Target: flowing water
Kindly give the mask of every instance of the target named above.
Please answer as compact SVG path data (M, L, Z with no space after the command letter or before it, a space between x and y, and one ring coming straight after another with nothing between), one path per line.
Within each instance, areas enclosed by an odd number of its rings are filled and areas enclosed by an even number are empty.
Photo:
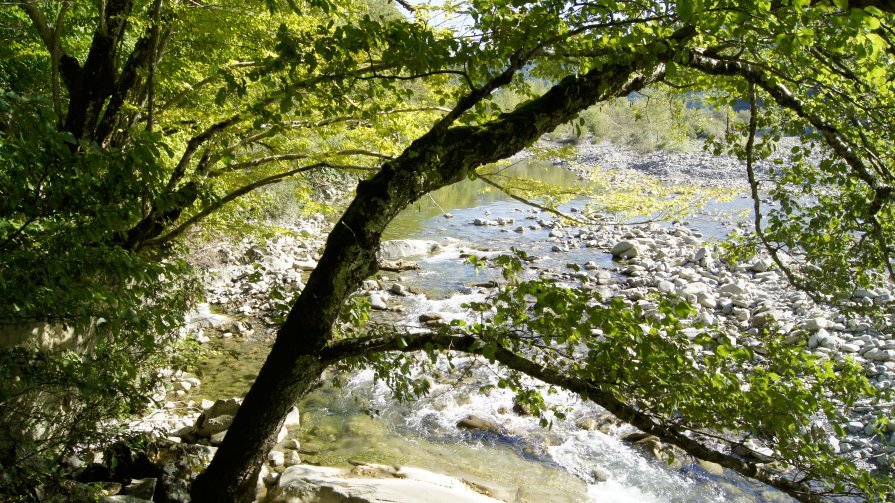
M550 502L751 502L790 501L784 495L731 473L716 476L689 462L673 469L617 439L628 427L580 428L581 419L605 417L598 407L562 391L547 396L548 401L568 408L568 420L554 422L551 428L540 428L536 419L512 413L512 393L495 387L499 370L458 359L449 364L441 359L434 375L424 376L434 385L428 397L409 403L397 403L382 384L374 382L372 370L340 376L339 385L329 378L300 404L302 427L290 433L301 441L304 461L336 466L357 462L415 466L458 477L505 501ZM421 271L399 275L402 282L429 294L408 297L403 315L392 321L415 320L420 313L433 310L461 314L461 303L482 299L480 294L470 292L468 285L489 279L488 272L478 272L461 260L459 254L473 245L495 251L518 247L540 258L539 267L561 269L568 262L594 261L603 266L612 267L607 253L594 249L579 249L551 256L547 229L528 230L533 210L480 182L466 181L433 193L400 215L388 230L386 239L408 238L456 241L437 255L420 259ZM269 349L268 344L230 339L216 340L220 351L203 365L201 396L213 399L245 395ZM707 237L721 237L731 229L727 215L748 207L748 201L738 199L728 203L719 203L689 221ZM545 170L543 165L521 164L517 173L566 187L582 183L576 175L562 169ZM455 423L471 414L500 424L500 433L460 431ZM514 224L502 226L470 226L474 218L513 218ZM576 199L562 206L567 211L586 202Z

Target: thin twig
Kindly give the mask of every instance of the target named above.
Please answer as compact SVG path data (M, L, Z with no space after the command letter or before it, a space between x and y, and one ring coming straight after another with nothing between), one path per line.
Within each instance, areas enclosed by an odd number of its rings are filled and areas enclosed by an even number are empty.
M582 220L566 214L554 208L542 205L513 193L505 187L495 182L486 176L484 175L478 174L478 178L482 180L483 182L496 188L513 199L523 203L524 204L558 216L562 218L575 222L581 225L589 225L595 223L592 221L590 222Z

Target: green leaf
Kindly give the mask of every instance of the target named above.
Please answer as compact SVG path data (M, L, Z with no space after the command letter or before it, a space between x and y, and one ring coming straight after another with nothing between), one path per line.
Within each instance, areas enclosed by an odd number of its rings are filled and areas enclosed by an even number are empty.
M697 12L697 9L699 0L676 0L675 4L675 8L678 16L682 21L686 23L691 21Z

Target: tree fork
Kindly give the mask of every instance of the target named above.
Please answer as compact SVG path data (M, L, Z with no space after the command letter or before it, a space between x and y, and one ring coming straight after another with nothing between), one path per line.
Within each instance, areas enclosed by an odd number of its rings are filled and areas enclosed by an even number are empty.
M666 63L677 51L676 45L692 38L693 30L683 30L668 40L622 55L618 60L580 76L567 76L542 96L484 125L433 129L418 139L396 159L386 163L376 175L358 185L356 196L329 235L322 257L278 334L270 354L244 401L220 448L206 471L194 482L191 493L194 502L249 501L253 499L261 461L270 448L289 408L312 388L325 367L321 354L331 340L331 331L344 302L362 281L377 270L376 256L382 232L398 212L426 193L461 180L476 167L503 159L525 148L545 133L566 122L594 103L633 92L664 78Z

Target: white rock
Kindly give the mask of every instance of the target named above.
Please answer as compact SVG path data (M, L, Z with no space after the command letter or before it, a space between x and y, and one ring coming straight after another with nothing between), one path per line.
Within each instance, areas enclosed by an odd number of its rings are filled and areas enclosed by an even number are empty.
M779 310L773 309L759 313L753 316L753 325L759 328L773 324L783 319L784 313Z
M614 258L621 259L629 259L639 256L639 251L635 242L625 240L619 242L612 247L610 251Z
M706 293L704 293L697 296L699 304L707 308L712 309L716 307L717 303L717 299L713 296Z
M207 402L206 400L202 400L202 405L205 410L205 417L212 418L224 415L234 416L239 408L242 400L238 398L231 398L224 400L217 400L210 406L206 408L204 407Z
M746 457L752 457L760 461L767 462L773 460L773 451L769 448L758 445L751 438L745 442L736 446L733 450L735 454Z
M275 450L271 450L268 455L268 461L270 465L275 467L277 466L281 466L285 464L285 454L281 451Z
M678 290L678 294L682 296L697 295L704 294L708 292L709 288L705 283L699 282L695 282L686 285Z
M821 346L826 339L827 335L826 331L819 331L814 333L809 337L808 342L808 346L811 350L818 347Z
M861 354L868 360L876 360L878 356L883 352L875 347L870 347L865 351Z
M753 271L761 273L761 272L765 272L769 270L774 266L774 262L771 259L768 258L764 259L759 259L754 262L749 268Z
M747 293L746 288L736 283L726 283L719 288L719 292L732 295L741 295Z
M393 283L389 289L391 293L401 296L405 296L409 294L409 292L405 286L399 283Z
M841 450L839 441L835 436L832 435L828 436L828 443L834 453L840 453Z
M268 469L268 466L263 466L261 470L267 470L262 472L262 479L265 485L271 486L277 483L280 477L280 473L276 471Z
M302 271L313 271L317 265L317 261L307 260L305 261L295 261L292 266L294 269Z
M713 261L711 250L707 247L704 246L698 249L697 249L693 256L693 261L701 263L703 265L707 265Z
M217 446L221 445L227 433L227 429L214 434L209 438L209 441L212 446Z
M821 342L821 346L829 349L836 350L841 346L842 340L835 336L829 335Z
M388 308L386 304L381 295L377 293L372 293L369 295L369 299L371 306L371 308L375 310L387 310Z
M806 330L813 331L821 329L826 329L831 323L826 319L821 317L817 317L808 320L803 323L802 327Z
M294 406L289 412L286 417L283 426L300 427L300 413L297 407Z
M860 288L855 290L854 296L857 298L869 298L871 299L879 296L879 293L871 289L866 289Z
M895 361L895 350L889 349L877 352L879 353L874 357L874 360L879 361L887 362L891 361Z
M791 345L799 343L803 338L804 333L797 331L796 332L792 332L787 335L784 339L784 344Z
M376 465L357 467L351 472L343 469L297 465L288 468L283 472L276 486L270 489L269 497L273 501L293 502L306 501L350 501L360 503L417 503L421 501L428 503L496 503L500 501L475 491L459 479L412 467L380 467Z
M851 421L846 424L845 429L852 433L859 433L863 431L865 426L863 422L857 421Z
M669 294L674 292L675 288L674 284L666 280L661 280L657 285L658 290L663 293Z
M209 303L201 303L197 305L197 311L188 315L189 324L198 328L213 328L217 330L223 330L234 324L234 319L225 315L211 312Z
M209 418L204 414L201 414L197 420L194 428L197 435L205 437L209 437L225 430L229 427L233 420L233 416L227 415L220 415Z
M434 241L422 240L393 240L381 242L378 258L382 260L397 260L409 257L427 255L437 251L440 247L439 243Z
M439 321L449 319L449 318L445 313L434 311L428 311L421 314L418 318L420 322L426 323L434 321Z
M751 314L749 310L745 308L741 307L734 307L732 311L735 317L739 320L744 322L749 320L751 318Z

